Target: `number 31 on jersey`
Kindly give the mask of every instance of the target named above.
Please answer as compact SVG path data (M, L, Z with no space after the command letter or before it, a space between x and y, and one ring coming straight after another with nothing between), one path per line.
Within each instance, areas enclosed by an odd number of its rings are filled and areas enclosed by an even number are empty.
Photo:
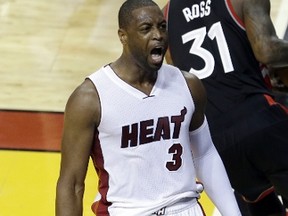
M207 50L202 47L203 42L206 36L207 36L212 40L216 41L219 52L224 70L225 74L226 73L234 71L234 69L229 51L226 39L220 21L212 25L208 32L206 27L204 27L190 31L182 36L182 40L183 44L194 40L190 49L189 53L196 55L203 59L205 63L205 65L202 69L198 70L191 68L189 72L194 74L201 79L209 77L213 73L215 62L213 55Z

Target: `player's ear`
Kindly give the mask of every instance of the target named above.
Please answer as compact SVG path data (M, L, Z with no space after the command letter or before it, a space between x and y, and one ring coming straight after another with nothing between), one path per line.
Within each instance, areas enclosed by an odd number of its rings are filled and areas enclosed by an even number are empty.
M119 29L118 32L118 36L120 40L123 45L126 44L127 38L127 36L125 30L121 29Z

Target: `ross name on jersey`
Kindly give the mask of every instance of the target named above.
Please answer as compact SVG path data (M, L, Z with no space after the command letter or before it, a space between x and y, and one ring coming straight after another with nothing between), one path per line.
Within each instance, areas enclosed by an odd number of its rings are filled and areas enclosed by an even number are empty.
M193 20L194 19L198 18L202 18L206 16L209 16L211 12L211 0L205 0L207 1L202 1L198 4L194 4L190 7L187 7L182 10L184 16L187 22L189 22Z
M187 110L185 106L181 111L179 115L168 117L169 116L163 117L159 117L155 123L155 119L150 119L129 125L123 126L122 129L121 148L134 147L145 144L151 143L155 141L160 141L161 139L165 140L172 139L178 139L182 122L184 121Z

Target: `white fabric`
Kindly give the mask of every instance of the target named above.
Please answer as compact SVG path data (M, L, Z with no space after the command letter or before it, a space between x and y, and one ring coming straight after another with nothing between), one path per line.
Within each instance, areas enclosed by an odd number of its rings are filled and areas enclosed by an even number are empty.
M185 203L180 202L179 204L175 204L175 206L168 207L161 210L152 215L153 216L163 215L168 216L204 216L204 213L202 208L196 200L191 200L193 201L183 202Z
M146 95L142 92L134 88L119 78L108 65L88 77L94 84L98 92L101 104L101 120L98 130L99 148L93 149L95 156L94 161L101 174L107 172L108 176L100 175L99 177L103 185L107 184L107 188L102 189L102 197L107 196L107 201L112 203L108 209L110 216L140 216L150 215L161 208L172 205L185 197L198 197L195 180L196 180L189 140L189 125L194 109L194 104L186 82L180 70L168 65L163 65L158 72L158 77L150 95ZM125 127L131 134L134 130L135 143L131 142L125 135ZM178 150L182 146L182 153ZM100 154L104 158L101 162ZM180 167L175 166L181 162ZM180 128L180 134L176 131ZM123 141L126 137L128 142Z
M212 141L209 130L208 124L206 118L205 119L201 127L194 131L190 132L191 147L193 154L196 171L197 178L202 182L204 186L204 190L216 206L220 212L222 216L237 216L241 215L232 189L225 169L221 159ZM215 190L216 187L219 190Z

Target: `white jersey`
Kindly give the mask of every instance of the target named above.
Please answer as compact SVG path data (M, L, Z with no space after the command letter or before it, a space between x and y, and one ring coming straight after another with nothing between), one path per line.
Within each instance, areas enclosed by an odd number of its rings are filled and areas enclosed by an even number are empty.
M99 216L109 215L114 216L141 216L150 215L164 207L174 204L187 197L199 197L196 192L195 173L189 139L189 126L194 110L194 103L185 80L180 70L170 65L163 65L158 72L157 80L149 96L145 94L120 79L114 72L108 64L88 77L93 82L99 95L101 107L101 120L96 132L92 155L95 167L99 177L99 197L93 206L93 211Z

